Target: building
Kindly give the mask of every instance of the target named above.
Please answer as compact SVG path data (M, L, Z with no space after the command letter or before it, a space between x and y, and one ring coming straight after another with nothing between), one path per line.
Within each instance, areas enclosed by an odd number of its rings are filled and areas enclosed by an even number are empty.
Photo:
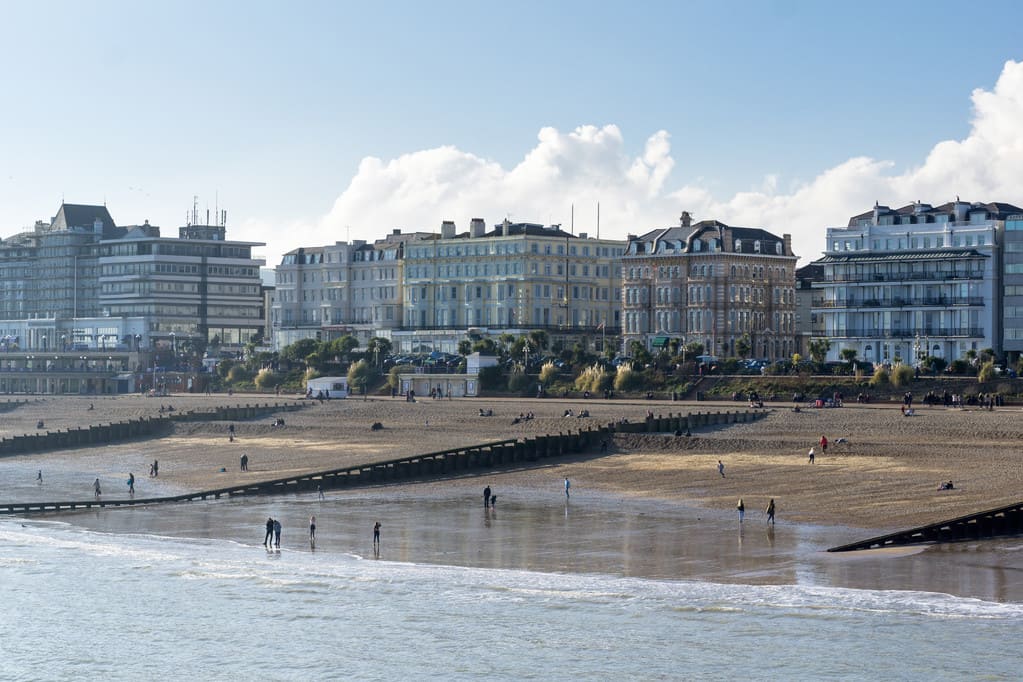
M1008 217L1023 213L1021 209L1005 203L969 203L958 200L936 207L918 202L896 209L876 204L872 210L850 218L847 226L827 228L825 256L817 261L825 269L821 280L813 283L814 338L830 339L829 361L840 361L842 349L855 349L858 360L879 363L916 362L929 355L952 361L988 347L1002 354L1002 272L1000 243ZM1023 275L1016 286L1023 295ZM1013 325L1023 324L1023 320L1013 317ZM1023 273L1023 264L1013 267ZM1009 296L1007 301L1023 301Z
M390 235L371 244L364 241L340 242L328 246L299 248L285 254L275 272L275 290L269 316L273 332L273 347L277 350L302 339L330 340L348 334L355 336L364 344L374 336L389 336L391 329L402 324L402 270L406 244L432 236L427 233L403 233L396 228Z
M430 350L456 352L458 341L468 336L477 337L545 330L552 344L573 344L591 339L595 342L619 334L620 275L618 262L624 250L624 242L565 232L559 225L501 222L488 231L483 219L472 219L468 232L458 233L454 222L444 221L440 234L408 245L406 250L403 293L404 311L403 326L392 335L396 348L406 352Z
M795 291L796 309L795 313L796 343L794 352L799 354L804 358L809 358L809 344L812 339L812 332L816 322L813 310L813 304L815 293L812 283L823 280L824 270L823 265L813 262L796 269L796 286Z
M251 249L261 243L226 241L225 220L215 225L190 224L180 228L178 238L161 238L159 227L149 225L117 226L104 206L62 204L51 222L38 221L33 228L0 242L0 328L23 329L18 341L19 347L46 350L60 348L101 351L119 347L152 348L190 342L202 347L219 344L239 349L261 330L263 311L258 269L262 261L252 258Z
M622 262L623 284L622 290L623 334L626 350L634 340L653 350L663 348L674 338L682 345L701 343L706 354L725 356L745 355L770 360L789 358L797 347L795 320L795 268L797 257L792 253L790 235L777 236L760 228L733 227L712 219L692 224L689 214L683 212L679 226L653 230L641 236L630 236Z
M1023 213L1014 207L1001 204L1005 217L1002 247L1002 271L1003 277L1001 290L1002 294L1002 349L1006 356L1006 362L1015 365L1023 353Z

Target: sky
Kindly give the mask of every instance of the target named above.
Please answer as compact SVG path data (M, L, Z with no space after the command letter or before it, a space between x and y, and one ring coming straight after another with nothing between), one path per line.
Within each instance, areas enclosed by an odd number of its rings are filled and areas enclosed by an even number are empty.
M791 235L802 265L823 251L825 230L871 208L875 201L894 207L918 200L937 205L955 199L1023 203L1023 42L1012 28L1023 23L1023 2L805 2L792 0L669 2L367 2L54 2L3 3L0 44L0 238L54 216L61 202L106 204L118 225L148 221L174 237L197 199L200 213L227 210L229 239L267 243L255 250L272 268L291 248L382 237L394 230L436 232L444 219L467 231L471 217L556 224L596 235L612 239L677 224L680 213Z

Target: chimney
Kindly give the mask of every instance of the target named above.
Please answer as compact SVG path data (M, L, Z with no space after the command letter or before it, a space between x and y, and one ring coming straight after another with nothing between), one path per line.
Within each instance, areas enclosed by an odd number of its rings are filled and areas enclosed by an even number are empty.
M470 238L475 238L482 237L485 232L485 221L481 218L473 218L470 223Z
M784 244L783 249L783 255L793 255L791 244L791 234L783 234L783 240Z
M681 227L686 228L691 227L691 214L687 211L683 211L680 217L680 223Z
M961 202L958 195L953 205L954 218L955 222L966 222L967 212L970 208L970 204L966 202Z
M392 231L392 235L398 236L396 235L401 235L401 229L399 228L394 228Z
M588 233L584 232L580 232L579 234L579 238L582 239L587 239L588 237Z
M453 239L455 236L455 225L454 221L446 220L442 222L441 229L441 239Z

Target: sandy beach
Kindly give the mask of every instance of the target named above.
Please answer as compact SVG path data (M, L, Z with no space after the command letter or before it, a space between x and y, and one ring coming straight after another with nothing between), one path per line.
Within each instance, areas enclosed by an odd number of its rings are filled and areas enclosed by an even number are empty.
M788 404L767 404L768 416L754 423L699 430L690 438L659 435L616 435L608 452L546 461L536 467L472 474L424 484L397 483L387 487L425 485L477 496L487 482L496 488L563 495L563 478L570 477L575 496L597 491L603 496L649 499L730 514L741 496L750 514L759 514L772 497L777 501L778 521L838 525L885 532L1019 501L1023 485L1023 464L1018 445L1023 435L1019 407L990 411L919 407L914 417L904 417L896 404L864 405L793 412ZM107 496L128 497L124 482L130 471L137 477L137 494L147 496L211 488L347 466L487 441L577 430L619 419L642 420L648 409L657 414L746 409L743 403L527 399L421 400L410 404L399 398L334 400L285 414L286 427L273 429L270 418L235 423L235 440L230 442L226 422L181 423L166 437L98 447L0 458L6 498L13 501L91 499L93 479L101 478ZM46 397L2 414L0 436L34 433L39 419L51 430L157 415L161 407L173 405L176 410L204 409L216 404L250 404L292 400L267 396L218 396L128 397ZM825 434L832 444L809 465L806 452ZM563 417L566 409L589 409L591 418ZM160 460L160 478L147 477L152 460ZM537 418L513 425L514 416L531 411ZM940 481L954 480L955 490L938 491ZM249 456L249 472L239 471L240 455ZM493 410L494 417L478 417L480 408ZM369 426L378 420L385 428L373 432ZM36 485L35 476L41 469L45 483ZM724 463L724 478L718 472L717 461Z

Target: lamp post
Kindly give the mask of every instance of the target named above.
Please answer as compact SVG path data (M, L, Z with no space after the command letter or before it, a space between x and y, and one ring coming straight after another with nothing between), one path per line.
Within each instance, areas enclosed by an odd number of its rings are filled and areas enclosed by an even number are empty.
M62 352L66 352L67 350L67 343L66 339L67 339L66 335L61 335L61 348Z

